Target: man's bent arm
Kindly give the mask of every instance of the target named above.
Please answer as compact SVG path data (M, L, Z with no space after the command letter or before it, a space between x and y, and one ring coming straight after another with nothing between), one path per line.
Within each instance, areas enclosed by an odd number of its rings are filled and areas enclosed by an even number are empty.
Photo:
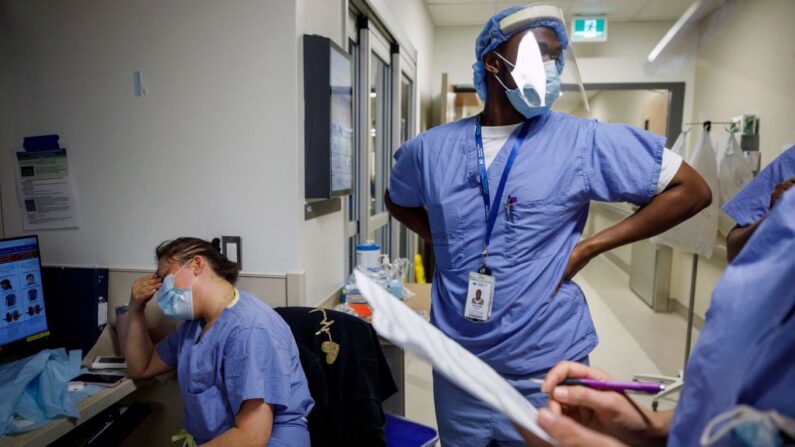
M710 188L701 176L686 163L682 163L677 173L664 191L656 196L647 204L631 216L600 232L593 236L582 241L577 245L564 275L565 280L571 279L590 259L606 251L659 234L690 218L711 204L712 196Z
M418 234L421 238L431 244L432 241L429 219L426 209L422 207L411 208L400 206L391 201L388 189L384 196L386 206L391 215L411 230Z

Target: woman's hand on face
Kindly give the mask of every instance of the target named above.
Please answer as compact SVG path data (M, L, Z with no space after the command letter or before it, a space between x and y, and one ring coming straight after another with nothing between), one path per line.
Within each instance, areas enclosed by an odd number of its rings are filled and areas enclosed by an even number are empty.
M627 396L611 391L598 391L582 386L558 386L567 378L586 378L600 380L610 380L609 374L604 371L574 362L563 362L551 370L547 375L541 390L550 393L549 411L554 417L546 421L550 423L555 422L567 425L569 420L591 430L609 435L632 445L641 439L647 440L656 433L650 419L650 415L633 403ZM543 427L544 418L540 418Z
M148 301L152 299L161 286L161 280L154 275L146 275L148 276L141 277L134 281L131 292L131 300L130 304L132 308L134 306L140 309L144 309Z

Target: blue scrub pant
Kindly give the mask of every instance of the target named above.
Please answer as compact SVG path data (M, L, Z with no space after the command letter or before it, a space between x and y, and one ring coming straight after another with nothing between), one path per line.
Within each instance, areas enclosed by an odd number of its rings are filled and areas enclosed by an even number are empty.
M433 376L434 399L437 424L442 447L525 447L526 445L510 420L501 413L474 397L434 371ZM530 374L526 377L513 379L506 376L506 380L536 407L541 408L547 405L548 395L540 392L540 386L529 381L530 378L543 378L547 371L545 370ZM588 356L578 361L588 365Z
M277 425L273 427L273 430L267 447L310 447L310 434L306 426L286 425Z

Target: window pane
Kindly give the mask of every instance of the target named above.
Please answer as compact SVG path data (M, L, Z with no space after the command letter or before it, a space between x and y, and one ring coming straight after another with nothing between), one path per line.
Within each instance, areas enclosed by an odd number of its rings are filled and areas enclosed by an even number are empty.
M348 257L346 265L346 270L349 274L353 272L353 270L356 266L356 248L359 239L358 235L354 235L348 239Z
M388 65L374 53L370 54L370 83L369 87L370 105L368 124L370 129L368 141L368 160L370 176L370 204L369 215L375 215L386 211L383 196L385 189L385 182L388 173L389 129L389 100L388 96L389 88L389 74Z
M413 262L413 256L410 256L408 252L409 250L409 241L410 233L404 225L399 225L399 237L398 235L399 246L395 255L397 257L408 258Z
M400 143L407 141L410 137L409 133L411 120L411 112L413 108L413 82L404 75L401 78L400 95L401 93L400 104L401 115L400 120Z
M414 136L410 134L414 105L413 99L414 97L414 88L413 81L404 75L401 75L400 92L400 142L402 143ZM395 221L394 224L398 226L398 247L393 247L394 257L408 258L413 261L413 256L409 252L409 248L410 244L409 239L412 234L405 226Z
M381 254L385 254L390 255L391 260L390 239L390 233L391 224L388 223L374 231L373 236L373 241L381 247Z
M359 121L358 117L362 115L359 105L359 87L360 83L359 76L359 66L360 62L359 51L359 45L353 41L349 41L349 53L352 57L353 75L353 102L354 106L353 115L354 130L353 135L353 174L352 191L348 198L349 221L358 221L360 216L359 209L359 177L360 175L359 156L361 144L359 140L359 134L356 129L358 129Z

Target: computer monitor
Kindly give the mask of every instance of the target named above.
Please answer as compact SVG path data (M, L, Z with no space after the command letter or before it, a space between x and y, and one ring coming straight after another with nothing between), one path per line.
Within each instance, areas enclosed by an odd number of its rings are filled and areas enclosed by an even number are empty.
M49 334L45 308L38 237L33 236L0 239L0 350L8 351L10 347L19 345L20 348L44 338Z

